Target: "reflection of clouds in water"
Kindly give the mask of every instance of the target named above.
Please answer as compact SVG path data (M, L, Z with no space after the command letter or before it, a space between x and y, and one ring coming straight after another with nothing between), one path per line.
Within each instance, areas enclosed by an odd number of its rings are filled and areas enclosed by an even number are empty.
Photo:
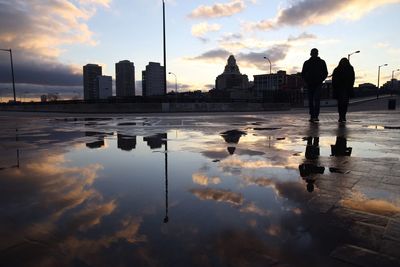
M229 191L216 189L207 188L205 189L193 189L189 191L202 200L213 200L219 202L224 202L229 203L235 205L240 205L242 204L244 199L242 195L242 194Z
M280 225L272 224L274 225L270 225L266 230L266 233L271 236L280 236L282 231L282 229Z
M210 177L210 178L203 173L196 172L198 173L192 173L192 179L194 183L201 185L206 186L210 184L219 184L221 183L221 179L218 177Z
M247 213L253 213L262 216L267 216L271 214L271 212L266 210L264 210L258 207L254 202L251 202L247 204L240 208L240 212Z
M268 187L274 190L277 196L290 199L290 200L295 201L304 202L312 197L304 188L303 184L296 181L279 181L272 179L261 177L256 178L249 176L243 176L242 179L246 186L252 185L256 185L262 187Z
M2 237L0 244L0 249L28 241L25 240L38 240L57 250L63 255L62 262L73 261L78 258L96 266L104 266L104 262L96 262L91 255L109 247L112 243L121 240L131 243L146 241L145 237L138 234L142 219L128 217L119 222L113 222L101 236L96 235L96 231L92 232L89 238L79 237L76 231L85 232L93 229L102 223L104 217L111 215L117 207L116 200L105 200L101 194L93 188L93 184L98 176L98 171L102 169L101 165L95 164L79 167L70 167L61 151L57 154L47 155L43 153L39 154L27 164L18 169L11 169L2 171L2 178L0 182L0 200L3 218L0 233ZM25 260L31 259L43 261L51 261L55 259L46 248L38 254L33 251L34 243L15 248L16 255L23 255Z
M400 199L397 199L396 203L392 203L386 200L380 199L368 199L363 193L359 192L355 192L351 194L351 198L347 198L340 201L342 206L351 209L358 210L375 214L383 215L387 216L391 216L395 214L400 213Z
M256 169L271 168L294 169L298 169L298 159L290 157L280 157L280 156L269 158L263 159L247 160L235 155L228 158L224 159L219 162L219 166L223 168L224 170L229 172L230 169ZM292 163L291 159L294 159Z

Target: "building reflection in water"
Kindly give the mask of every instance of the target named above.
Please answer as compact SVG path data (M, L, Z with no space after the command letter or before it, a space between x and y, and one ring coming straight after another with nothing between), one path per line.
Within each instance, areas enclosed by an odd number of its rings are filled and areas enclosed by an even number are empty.
M126 151L130 151L136 148L136 142L137 144L136 136L125 135L117 133L117 147L122 150Z
M147 142L147 145L151 148L149 149L154 149L161 148L163 144L164 146L164 165L165 185L165 215L163 220L164 224L169 222L168 209L168 160L168 150L167 133L160 133L151 136L143 137L143 141Z
M309 133L314 135L304 138L307 142L305 153L305 159L303 163L299 165L299 171L301 176L307 183L306 187L308 192L314 192L314 185L316 178L318 174L323 174L326 167L320 166L319 161L320 152L319 141L318 125L316 126L313 125L309 127L317 127L316 129L312 128L309 129Z
M220 134L227 144L238 144L240 139L242 135L246 135L246 133L242 131L236 130L230 130ZM236 149L236 147L234 146L228 146L227 149L230 155L233 155Z
M163 144L167 145L167 133L161 133L150 136L145 137L144 136L143 141L145 141L150 148L151 149L156 149L161 148Z
M96 136L98 140L93 142L90 142L86 143L86 147L90 148L91 149L95 149L103 147L105 145L104 138L104 134L100 132L86 131L85 132L85 136L91 137L92 136Z

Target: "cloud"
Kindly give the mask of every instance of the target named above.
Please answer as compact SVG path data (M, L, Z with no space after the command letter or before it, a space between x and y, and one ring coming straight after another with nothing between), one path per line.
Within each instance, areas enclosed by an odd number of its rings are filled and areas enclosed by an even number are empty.
M228 51L224 49L215 49L206 52L200 55L193 58L187 58L190 60L201 60L210 62L221 61L221 60L226 61L229 56L231 53Z
M203 22L192 26L191 31L192 35L203 40L208 40L203 37L209 32L216 32L220 30L221 29L221 25L217 24L208 24L207 22Z
M191 18L213 18L228 17L241 12L246 8L245 1L243 0L233 0L228 3L217 3L211 6L208 6L202 5L198 7L189 14L190 19Z
M315 39L318 37L316 35L307 33L308 32L304 32L299 35L297 36L289 36L288 39L289 42L304 40Z
M237 64L241 67L255 67L262 70L265 70L269 68L266 63L264 56L268 57L274 65L278 62L286 58L287 53L288 53L291 46L287 44L276 44L272 46L268 49L260 52L244 52L238 53L234 55L237 60ZM190 60L199 60L212 63L219 62L225 62L232 53L227 50L222 48L217 48L219 49L210 50L198 56L191 58L187 58Z
M266 60L265 61L264 56L267 56L273 65L282 60L285 59L291 45L285 44L278 44L268 49L260 52L239 53L237 56L237 59L242 66L251 67L256 67L264 70L268 68Z
M111 0L83 0L75 1L69 0L47 1L45 2L37 0L28 1L20 0L13 1L0 1L0 23L2 26L0 29L0 42L4 48L12 47L15 67L15 78L17 83L24 83L54 85L76 85L81 84L81 71L80 67L62 64L57 60L63 51L61 47L65 45L77 44L96 45L96 41L93 38L93 34L88 27L87 22L95 13L98 6L108 7ZM9 76L10 68L8 60L0 60L0 82L10 82Z
M317 24L329 24L339 19L356 20L375 9L388 4L399 3L399 0L379 0L375 1L355 0L332 0L328 1L322 0L305 0L301 1L291 1L292 4L285 8L280 9L276 17L272 19L248 24L251 29L260 30L269 30L278 28L284 26L307 26Z

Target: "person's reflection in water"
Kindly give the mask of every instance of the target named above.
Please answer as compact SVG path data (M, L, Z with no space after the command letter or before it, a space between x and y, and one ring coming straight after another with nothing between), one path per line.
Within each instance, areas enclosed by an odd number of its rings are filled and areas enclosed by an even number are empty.
M342 157L350 157L352 152L352 147L347 147L347 129L345 125L339 125L336 135L336 141L334 145L331 145L331 156L335 157L334 163L333 167L329 168L330 172L343 173L347 171L343 170L343 166L344 162L343 163Z
M316 180L316 176L319 174L323 174L325 170L325 167L319 165L319 161L318 161L320 154L318 125L316 126L311 126L308 134L314 136L309 136L304 138L307 142L305 153L305 161L299 165L299 171L301 176L307 183L306 187L308 192L314 192L314 184Z
M342 156L351 156L352 151L352 147L347 147L347 129L345 125L339 125L336 136L336 141L334 145L331 145L331 156L339 157Z

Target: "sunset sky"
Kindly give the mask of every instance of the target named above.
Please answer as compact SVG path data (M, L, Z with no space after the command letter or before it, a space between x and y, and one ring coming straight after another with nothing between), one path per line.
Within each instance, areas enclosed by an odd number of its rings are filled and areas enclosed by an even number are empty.
M241 71L253 81L253 75L269 72L269 66L263 57L268 56L273 64L273 71L282 70L292 73L300 71L303 63L309 56L310 48L317 47L320 51L320 57L326 60L330 75L341 58L356 50L362 51L352 56L351 61L357 76L356 84L368 82L376 84L378 66L387 63L381 70L381 84L390 79L393 70L400 68L400 40L398 31L400 8L400 0L249 0L220 0L216 1L170 0L166 2L167 46L167 71L176 73L181 90L208 90L214 85L215 79L223 70L229 55L234 54ZM162 0L0 0L0 48L13 48L17 94L38 95L45 92L59 92L64 95L82 94L82 66L88 63L97 63L103 65L103 74L115 77L115 62L127 59L134 62L136 70L137 92L141 92L141 72L150 61L162 62ZM7 52L0 52L0 94L3 98L11 93L9 56ZM174 89L174 77L169 74L170 90ZM398 79L400 72L396 72Z

